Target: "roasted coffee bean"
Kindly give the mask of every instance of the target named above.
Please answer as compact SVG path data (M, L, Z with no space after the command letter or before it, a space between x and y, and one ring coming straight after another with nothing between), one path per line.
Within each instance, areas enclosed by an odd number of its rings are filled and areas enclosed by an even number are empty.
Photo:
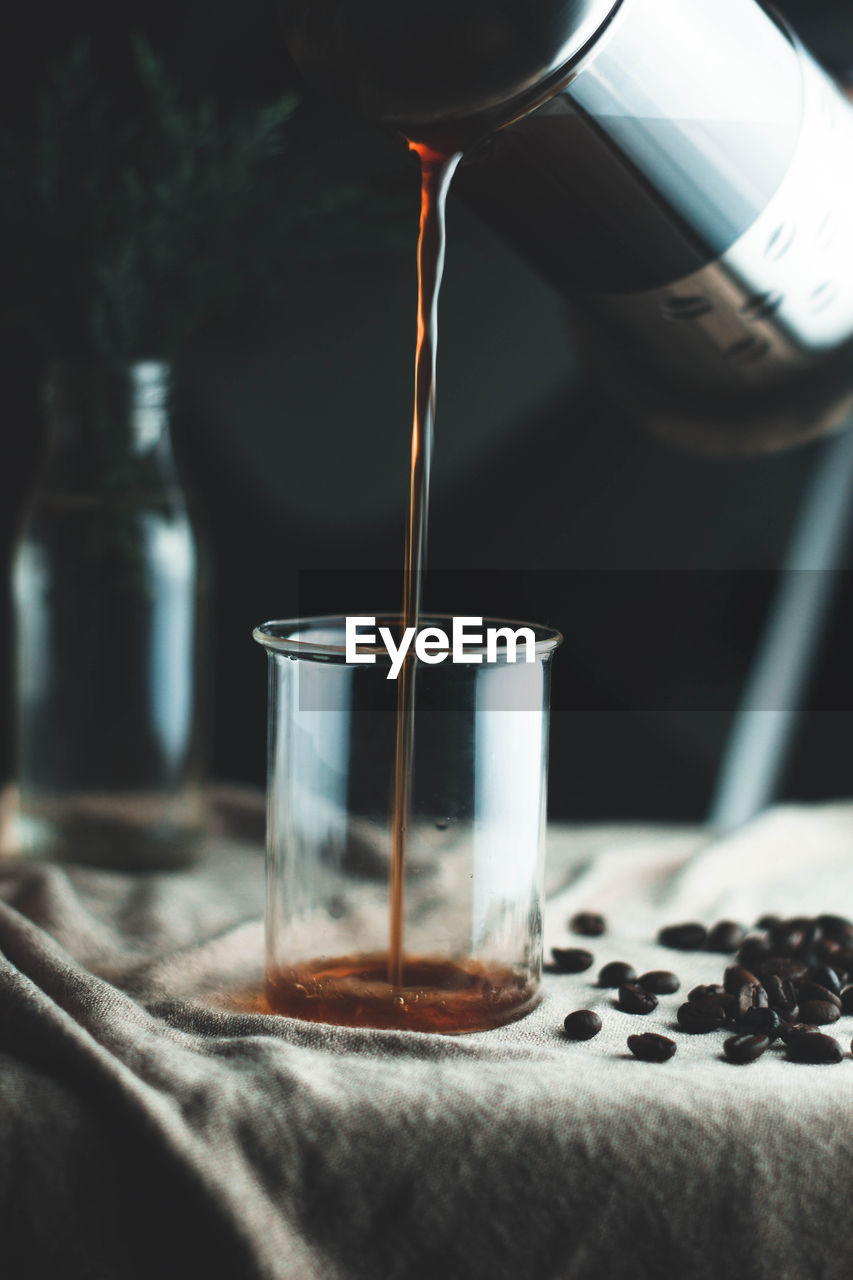
M811 973L811 979L820 986L826 989L836 996L840 996L841 988L841 983L836 972L832 967L824 965L814 968Z
M654 994L647 991L637 983L626 983L619 988L617 1006L621 1011L632 1014L645 1015L652 1013L658 1007L658 1001Z
M707 949L711 951L726 954L736 952L743 942L746 936L746 930L736 922L724 920L719 922L709 931L707 939Z
M809 923L800 919L783 920L769 931L773 952L781 956L791 957L811 944L814 939L814 930L810 928Z
M839 975L847 975L848 978L853 979L853 949L844 949L833 956L832 966Z
M681 1029L689 1034L705 1034L716 1030L723 1025L724 1017L721 1010L702 1006L695 1003L688 1002L681 1005L677 1013L678 1022Z
M705 926L698 923L691 922L662 928L658 935L658 941L660 945L673 949L688 951L700 950L705 944L707 937L707 930Z
M555 966L560 973L580 973L589 969L594 964L594 956L588 951L577 948L562 948L552 947L551 952Z
M688 994L688 1000L707 1000L707 996L725 996L726 988L721 986L720 982L705 982L694 988Z
M781 917L775 914L764 914L756 922L755 929L767 930L777 926L782 923Z
M769 1007L768 995L764 987L757 982L743 984L737 995L737 1016L742 1015L752 1008L764 1008Z
M628 1048L634 1056L643 1061L655 1063L662 1063L672 1058L676 1054L677 1046L673 1040L655 1033L643 1033L627 1037Z
M726 1040L723 1047L724 1055L729 1062L736 1064L745 1064L753 1062L768 1049L770 1042L767 1036L759 1034L740 1034Z
M853 985L844 987L841 993L841 1002L842 1012L848 1015L853 1014Z
M832 965L835 959L842 950L841 944L828 938L822 938L815 944L814 951L815 956L821 963Z
M589 937L597 937L603 935L606 930L606 922L604 917L598 913L588 912L577 912L569 921L569 929L576 934Z
M841 1006L840 996L815 982L806 980L796 984L799 999L802 1004L810 1002L816 1002L835 1004L840 1010Z
M781 1032L781 1020L777 1012L770 1008L751 1008L737 1018L737 1028L742 1034L766 1036L770 1042L778 1038Z
M690 991L687 997L689 1001L698 1001L705 1000L710 997L718 997L726 994L725 987L719 984L703 984L695 987Z
M843 1057L842 1049L837 1040L830 1036L817 1032L792 1037L787 1043L786 1052L787 1059L792 1062L810 1064L833 1064L841 1061Z
M571 1013L564 1019L564 1028L566 1036L571 1040L584 1041L591 1039L602 1030L602 1021L598 1014L590 1010L581 1009Z
M853 922L847 918L830 914L825 914L817 917L817 922L824 938L839 943L843 946L849 947L853 942Z
M626 984L635 982L637 978L636 972L633 967L625 962L613 961L603 966L598 975L598 985L602 987L620 987Z
M812 1024L798 1022L796 1023L787 1023L783 1025L780 1031L780 1037L784 1043L788 1043L790 1039L794 1038L798 1035L817 1033L818 1028Z
M745 984L759 984L759 978L749 970L740 965L733 965L725 969L723 986L727 993L737 996Z
M791 1020L797 1016L798 1008L798 995L793 983L789 980L781 978L776 975L770 975L765 980L763 984L767 992L769 1007L776 1010L783 1020Z
M676 974L670 971L651 971L639 977L639 983L645 990L657 995L673 994L680 989L680 980Z
M737 962L747 968L753 970L764 959L771 954L772 950L768 935L761 933L755 933L747 936L737 954Z
M841 1011L839 1006L828 1001L806 1001L800 1005L800 1016L803 1021L817 1025L827 1025L833 1023L841 1017Z

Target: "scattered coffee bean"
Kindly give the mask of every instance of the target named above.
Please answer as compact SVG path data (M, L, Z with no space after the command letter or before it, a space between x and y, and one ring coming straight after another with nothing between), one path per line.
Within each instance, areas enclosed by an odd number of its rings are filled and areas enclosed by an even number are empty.
M743 984L737 995L737 1015L740 1016L746 1013L749 1009L769 1007L769 1000L765 988L757 982Z
M562 948L552 947L551 952L556 969L562 973L580 973L589 969L594 964L594 956L588 951L577 948Z
M781 917L774 914L764 914L756 922L755 929L764 930L768 930L782 923Z
M800 1017L806 1022L818 1025L827 1025L833 1023L841 1017L841 1011L838 1005L825 1001L806 1001L800 1005Z
M564 1019L564 1028L566 1036L571 1040L584 1041L591 1039L602 1030L602 1020L594 1011L582 1009L571 1013Z
M680 989L680 980L676 974L670 971L651 971L639 977L639 983L645 990L657 995L673 994Z
M793 983L776 975L768 975L763 984L768 996L769 1007L776 1010L782 1019L790 1021L797 1017L798 1011L798 995Z
M725 987L719 984L702 984L692 989L688 995L688 1001L702 1001L711 998L715 998L726 994Z
M840 996L815 982L809 981L804 981L797 984L798 997L801 1003L814 1002L829 1003L841 1008L841 1001Z
M705 944L707 937L707 930L705 926L698 923L691 922L682 924L664 927L659 931L658 940L660 945L674 949L688 951L700 950Z
M843 1054L839 1042L832 1037L815 1031L815 1033L800 1035L789 1039L786 1050L787 1059L792 1062L810 1064L832 1064L842 1061Z
M736 922L724 920L719 922L709 931L706 944L708 950L725 954L736 952L743 942L746 936L746 930Z
M655 995L647 991L637 983L626 983L619 988L617 1005L620 1010L627 1013L641 1015L647 1015L653 1012L658 1006L658 1001Z
M724 1018L721 1010L703 1006L689 1002L680 1006L677 1015L678 1022L681 1029L689 1034L706 1034L716 1030L723 1024Z
M799 1023L784 1024L780 1031L780 1037L786 1045L793 1039L800 1035L817 1033L818 1029L813 1024Z
M598 985L602 987L620 987L626 984L635 982L637 978L636 970L627 962L613 961L603 966L598 975Z
M800 921L791 920L782 922L770 929L770 934L773 953L783 957L792 957L811 941L808 931Z
M848 1015L853 1014L853 985L848 985L841 991L841 1002L842 1012Z
M576 934L589 937L597 937L603 935L606 930L606 922L604 917L598 913L588 912L577 912L569 921L569 929Z
M737 1018L738 1031L746 1035L758 1035L767 1037L771 1043L780 1036L781 1029L781 1021L777 1012L770 1008L751 1008Z
M770 1042L767 1036L760 1034L740 1034L726 1040L723 1047L724 1055L729 1062L736 1064L745 1064L753 1062L768 1049Z
M772 950L768 935L761 933L755 933L747 936L737 954L737 959L739 963L749 969L754 969L760 962L771 954Z
M677 1048L676 1043L667 1037L653 1033L643 1033L629 1036L627 1040L628 1048L634 1056L643 1061L655 1063L661 1063L670 1059L675 1055Z
M759 980L754 973L740 965L732 965L725 969L723 986L726 992L737 996L744 984L758 984Z
M821 929L824 938L837 942L844 946L850 946L853 942L853 921L841 916L829 914L817 916L817 922Z
M841 986L838 976L834 969L825 965L814 968L811 975L813 981L820 986L831 992L834 996L840 996Z

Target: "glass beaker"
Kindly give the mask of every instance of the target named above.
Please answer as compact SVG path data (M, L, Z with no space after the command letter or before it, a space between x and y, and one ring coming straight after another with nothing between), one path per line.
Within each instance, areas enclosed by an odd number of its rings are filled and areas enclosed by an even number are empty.
M378 629L384 625L399 637L399 615L376 617L373 644L360 644L367 661L347 661L344 617L267 622L253 636L267 650L269 670L266 966L267 998L274 1012L327 1023L446 1032L484 1030L521 1017L537 1004L541 970L550 660L562 636L541 626L482 619L484 642L491 628L498 632L490 652L486 643L466 645L467 662L421 660L412 652L414 748L402 849L392 838L398 685ZM523 626L529 630L530 647L514 655L508 634ZM422 617L421 626L451 631L452 618Z

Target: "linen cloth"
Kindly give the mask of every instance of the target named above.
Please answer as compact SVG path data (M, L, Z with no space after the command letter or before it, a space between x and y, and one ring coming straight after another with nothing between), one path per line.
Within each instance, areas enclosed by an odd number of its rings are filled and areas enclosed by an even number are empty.
M263 867L259 819L252 804L232 807L228 831L212 837L201 865L184 872L131 874L2 858L0 867L0 1274L7 1280L51 1275L64 1280L227 1276L231 1280L379 1280L425 1276L449 1280L643 1280L654 1277L847 1278L853 1259L853 1061L825 1067L788 1064L777 1049L745 1068L721 1060L722 1033L691 1038L673 1029L675 1011L692 984L719 980L725 957L667 951L652 942L661 923L734 917L750 923L761 913L853 912L853 804L778 809L725 839L695 829L553 829L549 845L547 945L570 945L565 920L575 909L599 909L609 916L606 937L573 942L595 952L595 968L578 976L546 975L542 1005L521 1023L457 1038L310 1025L228 1004L227 991L258 988L262 961ZM612 959L678 971L684 985L648 1018L620 1013L612 993L593 986L598 967ZM626 1053L627 1034L660 1030L678 1041L677 1057L664 1065L640 1063ZM590 1043L569 1044L560 1032L565 1014L579 1006L599 1010L605 1029ZM849 1051L853 1017L828 1028Z

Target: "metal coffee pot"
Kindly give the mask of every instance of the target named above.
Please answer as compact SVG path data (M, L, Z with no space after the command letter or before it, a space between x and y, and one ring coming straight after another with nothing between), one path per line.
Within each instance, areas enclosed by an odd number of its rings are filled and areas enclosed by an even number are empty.
M752 0L343 0L282 0L281 9L290 50L305 75L369 120L440 150L464 152L454 188L565 296L569 303L578 340L609 390L662 433L685 445L718 452L752 452L805 440L839 422L849 408L853 383L853 107L778 16Z

